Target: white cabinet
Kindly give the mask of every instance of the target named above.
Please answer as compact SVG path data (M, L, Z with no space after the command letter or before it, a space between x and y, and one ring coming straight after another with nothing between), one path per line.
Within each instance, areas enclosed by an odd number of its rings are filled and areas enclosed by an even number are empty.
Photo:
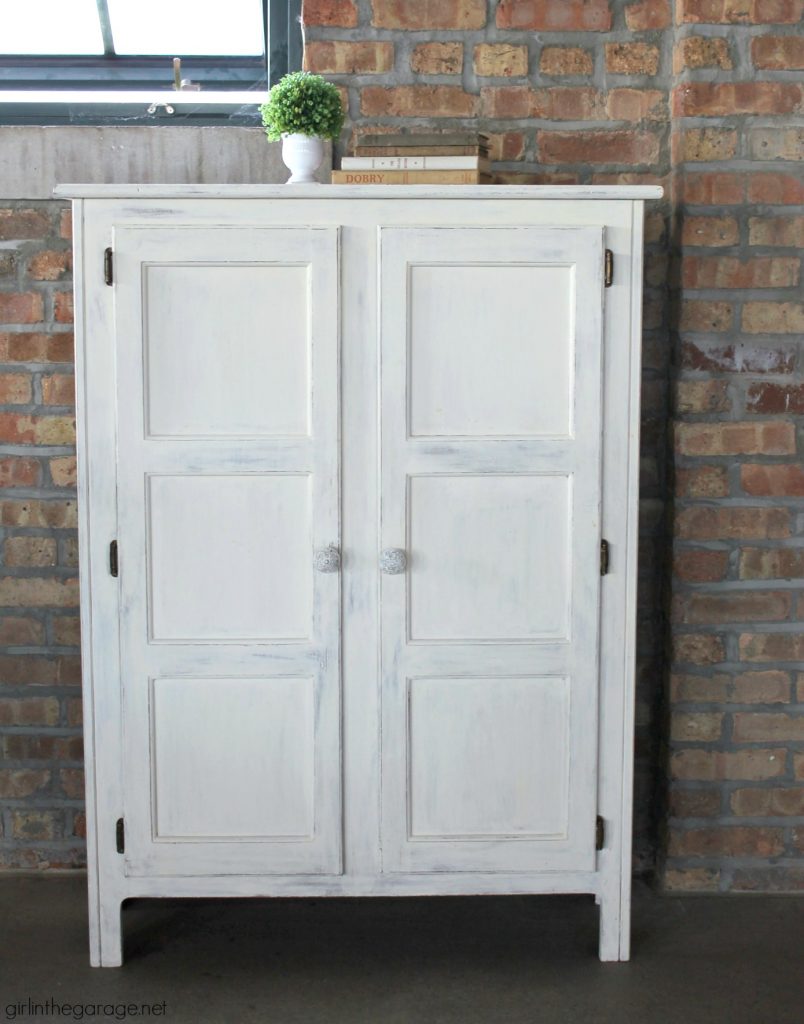
M658 188L430 188L65 186L75 201L80 518L92 963L121 963L120 903L135 896L591 893L601 905L601 958L627 959L628 945L642 207ZM608 544L609 568L601 575L601 550Z

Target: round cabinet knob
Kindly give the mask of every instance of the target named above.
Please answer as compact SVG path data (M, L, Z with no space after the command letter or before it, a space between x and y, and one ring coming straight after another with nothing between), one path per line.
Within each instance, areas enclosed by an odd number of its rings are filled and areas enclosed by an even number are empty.
M389 548L382 551L380 557L380 568L383 573L392 575L405 573L407 566L407 557L406 553L403 549L395 548Z
M323 573L331 573L338 572L341 564L341 558L339 548L333 545L316 550L314 557L314 566L316 571Z

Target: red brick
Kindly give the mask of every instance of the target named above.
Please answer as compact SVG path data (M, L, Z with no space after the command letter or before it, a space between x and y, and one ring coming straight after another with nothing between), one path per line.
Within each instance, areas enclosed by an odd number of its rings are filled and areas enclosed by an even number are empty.
M674 753L671 759L671 776L678 779L707 781L726 780L736 780L757 781L778 777L785 774L786 749L782 748L762 749L755 748L736 751L714 751L697 748L688 748Z
M788 703L790 699L790 679L787 673L776 670L769 670L742 673L734 678L731 699L735 704L755 704Z
M724 127L703 127L674 133L671 141L674 163L695 162L717 162L728 161L736 156L739 135L735 129Z
M771 414L782 413L788 415L796 415L804 413L804 384L788 385L764 382L756 382L748 388L746 405L747 411L764 414Z
M680 423L676 425L676 446L679 454L697 456L717 456L743 454L762 454L771 455L794 454L796 449L795 425L785 422L720 422L716 423Z
M64 416L33 416L14 413L0 413L0 440L12 444L67 445L75 445L75 418Z
M742 204L745 197L745 180L743 175L733 173L718 172L714 173L691 173L686 175L683 182L683 199L685 203L692 205L710 205L717 206Z
M413 48L410 58L410 68L418 74L460 74L463 67L463 44L459 42L432 42L419 44Z
M526 138L523 132L515 132L489 133L489 146L490 158L495 161L513 161L523 159L525 154Z
M738 742L758 742L769 741L774 742L791 741L796 742L804 740L804 715L793 715L779 712L771 713L753 711L734 713L733 718L733 741Z
M797 23L804 12L804 3L800 0L676 0L677 20L682 23L741 24L786 23Z
M37 253L31 258L28 264L28 274L31 279L45 281L56 281L68 276L72 267L72 257L69 250L59 250L55 251L45 250Z
M59 236L66 240L71 240L72 236L72 213L71 209L61 210L59 226Z
M51 476L54 486L59 487L64 487L75 488L77 471L76 464L76 460L74 456L61 456L63 457L52 458L49 463Z
M51 374L42 376L42 391L44 405L71 406L75 405L75 383L73 375L59 374Z
M55 538L23 536L7 537L3 544L4 562L6 566L30 566L39 567L55 565L57 561L56 552L56 542Z
M678 538L702 541L709 540L750 539L784 539L791 535L789 510L781 508L771 508L692 506L678 510L675 519L675 531Z
M17 209L1 208L0 213L0 240L17 240L40 239L47 237L51 230L50 218L45 211L30 209Z
M626 6L625 11L626 27L632 31L644 31L667 28L671 23L670 6L670 0L640 0L640 2L630 4Z
M670 856L733 857L748 856L763 857L778 856L784 852L784 833L778 828L726 827L714 827L703 829L691 829L683 832L675 831L671 832L668 852Z
M804 94L799 83L746 81L729 83L687 82L676 87L672 92L672 107L675 116L686 117L714 116L719 117L738 114L773 115L793 114L802 109Z
M73 362L73 334L65 332L53 334L18 332L0 332L0 361L7 362Z
M674 47L673 64L674 73L678 74L685 69L696 69L713 67L728 70L734 68L729 48L728 40L720 37L698 36L689 36L678 41Z
M727 497L729 493L728 477L725 468L718 466L705 465L692 468L676 468L675 475L675 492L678 497L685 498L708 498Z
M547 46L542 49L539 64L539 70L542 75L553 76L577 75L592 76L594 68L592 55L588 50L576 47Z
M359 74L382 73L392 70L394 61L394 48L391 42L354 42L335 40L314 40L306 43L304 49L304 69L321 75L335 74Z
M741 552L739 566L740 579L795 579L804 578L804 548L746 548Z
M647 132L616 131L568 132L538 131L537 140L540 161L544 164L580 163L597 164L655 164L659 155L659 141L657 136Z
M681 301L680 331L689 332L718 333L728 331L732 328L733 314L733 307L731 303L722 301L702 300L694 300L689 299Z
M61 646L78 646L80 643L80 618L76 616L63 615L65 616L54 616L52 620L54 643Z
M731 402L728 395L728 382L724 380L711 380L681 380L676 383L675 408L680 413L688 413L727 412L731 407Z
M12 835L14 839L29 841L38 841L51 840L57 837L60 831L59 813L55 811L35 810L13 810L11 814Z
M719 892L721 874L719 870L711 868L693 868L687 867L681 868L667 867L663 873L662 880L664 890L671 892Z
M755 67L762 69L788 71L804 68L804 38L793 35L781 36L764 35L754 37L751 41L751 58Z
M36 459L17 456L8 456L0 459L0 488L29 487L37 487L41 482L42 469L40 462Z
M720 813L721 799L720 789L714 788L689 790L675 788L670 792L670 816L681 818L718 817Z
M0 797L7 799L20 799L37 795L47 788L51 780L51 772L45 769L36 769L25 768L21 769L0 769Z
M42 322L44 315L42 296L36 293L0 293L0 322L21 324Z
M749 202L780 204L804 204L804 180L790 174L771 172L756 172L748 175L748 198Z
M720 713L706 712L675 712L671 717L671 739L675 741L690 742L710 742L720 740L724 715Z
M729 256L686 256L682 262L682 286L689 289L714 288L737 289L795 287L799 281L799 259L792 257L761 257L745 260Z
M560 32L579 31L608 31L611 27L612 18L608 0L500 0L496 13L497 28Z
M753 634L747 633L740 635L739 642L740 656L741 660L751 662L798 661L804 660L804 634L777 633L761 633Z
M361 92L361 112L364 116L421 117L470 117L476 114L477 97L463 91L459 86L433 85L411 85L393 87L367 86Z
M0 607L78 607L78 579L15 577L0 578Z
M357 6L354 0L303 0L301 18L303 25L315 25L341 27L356 27L358 20Z
M57 724L59 715L59 704L57 698L53 697L0 698L0 725L13 725L17 726L34 725L47 725L52 726Z
M747 494L759 496L804 496L804 467L800 464L788 465L766 464L748 464L741 466L741 487Z
M739 240L739 228L735 218L726 216L721 217L711 216L691 216L684 219L682 230L682 244L689 246L701 246L714 247L731 246L737 244Z
M722 662L726 656L722 641L719 637L707 634L676 634L673 638L674 653L674 662L702 665L712 664Z
M482 111L485 117L496 119L504 119L511 118L522 119L532 117L537 96L530 87L525 85L513 85L511 86L485 87L480 89Z
M700 549L683 549L675 553L673 563L674 573L678 578L687 582L705 582L722 580L725 576L728 566L729 555L727 551Z
M804 160L804 127L792 127L782 128L777 126L772 128L759 127L748 131L748 143L750 155L757 160L782 160L799 161Z
M713 594L697 592L685 595L678 595L674 603L675 621L693 625L722 624L737 622L783 621L789 618L792 605L790 592L751 591Z
M657 74L659 66L660 54L659 48L655 45L642 42L618 42L605 44L605 62L607 71L616 74L653 76Z
M670 681L671 702L676 703L690 702L695 703L722 703L727 702L731 677L723 674L718 674L711 676L703 676L672 673Z
M519 77L526 76L528 72L528 47L502 43L497 44L485 43L475 45L473 53L473 69L476 75L487 77Z
M25 373L0 373L0 404L26 404L32 401L32 383L30 375Z
M84 772L80 769L67 768L61 770L59 774L60 783L65 795L69 799L83 799L85 794L85 787Z
M804 780L804 754L794 754L794 772L796 780Z
M605 100L603 95L593 88L577 86L562 86L537 91L534 95L536 116L557 120L600 120L606 117Z
M45 642L45 632L43 624L32 618L12 616L0 617L0 644L4 647L40 645Z
M796 351L794 347L773 347L739 343L726 345L718 344L710 345L685 341L681 348L682 364L683 369L713 372L762 374L791 374L795 367Z
M60 528L77 528L76 501L71 500L10 499L0 502L0 525L9 526Z
M777 246L796 248L804 248L804 216L791 217L764 218L756 217L749 218L749 245Z
M606 113L610 119L636 122L644 120L659 121L667 120L667 110L665 100L665 94L659 90L649 90L633 88L615 88L608 93L606 104Z
M804 303L780 303L756 301L744 303L742 315L742 329L748 333L772 333L799 334L804 333Z
M74 318L73 301L73 291L67 292L56 292L54 296L54 318L57 323L72 323Z
M486 25L487 13L487 0L371 0L372 16L371 24L378 28L402 30L469 30L482 28Z
M35 760L80 761L83 754L83 742L80 736L57 737L45 735L7 735L1 739L3 756L9 759L20 760Z
M63 655L54 657L41 655L18 654L0 656L0 679L4 684L16 686L23 685L75 685L81 683L80 659L79 655Z
M804 788L742 788L734 791L731 796L731 807L734 814L738 816L760 817L787 816L804 816Z

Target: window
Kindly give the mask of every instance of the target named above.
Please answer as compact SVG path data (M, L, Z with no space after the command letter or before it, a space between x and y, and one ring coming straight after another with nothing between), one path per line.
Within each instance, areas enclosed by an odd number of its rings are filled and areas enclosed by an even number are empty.
M65 124L140 123L259 124L258 104L263 102L267 88L286 72L301 67L300 0L229 0L199 4L197 0L25 0L14 4L14 16L4 15L0 32L0 124Z

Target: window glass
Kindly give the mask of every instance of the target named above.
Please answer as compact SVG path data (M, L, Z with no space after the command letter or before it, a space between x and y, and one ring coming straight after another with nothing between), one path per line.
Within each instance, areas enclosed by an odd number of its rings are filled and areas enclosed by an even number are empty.
M96 0L25 0L13 3L6 0L0 13L0 53L8 55L46 55L59 54L82 55L102 55L104 50ZM7 9L13 7L13 13Z
M225 5L206 4L193 0L107 0L115 52L120 55L205 55L253 56L263 54L262 0L227 0Z

